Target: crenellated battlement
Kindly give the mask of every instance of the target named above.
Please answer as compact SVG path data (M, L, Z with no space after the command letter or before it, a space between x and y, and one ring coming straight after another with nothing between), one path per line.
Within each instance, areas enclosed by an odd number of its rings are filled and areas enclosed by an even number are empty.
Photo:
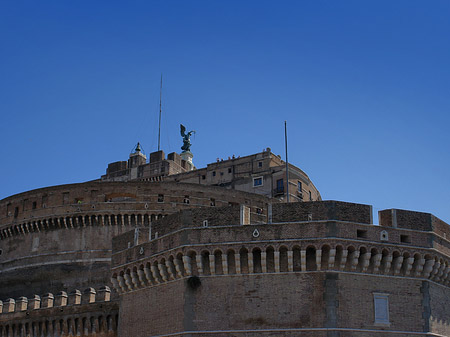
M42 296L36 295L30 298L22 296L16 300L12 298L10 298L4 301L0 301L0 314L4 314L20 312L31 310L46 309L56 307L64 307L74 305L88 304L102 302L109 302L111 299L111 291L108 286L104 286L97 291L91 287L82 292L80 290L76 289L69 293L62 291L55 295L51 293L48 293Z
M57 294L48 293L42 296L36 295L30 298L22 297L16 299L10 298L4 301L0 301L0 336L26 336L35 337L44 336L56 337L73 335L111 337L117 335L118 311L118 301L111 301L111 291L109 287L105 286L97 290L89 288L84 291L74 290L69 293L62 291Z

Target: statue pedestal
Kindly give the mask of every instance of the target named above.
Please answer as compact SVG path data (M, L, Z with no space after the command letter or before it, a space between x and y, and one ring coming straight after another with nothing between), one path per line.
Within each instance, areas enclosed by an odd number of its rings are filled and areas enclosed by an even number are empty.
M190 171L194 169L194 165L192 161L193 157L193 154L189 151L183 151L181 154L181 156L182 160L186 161L187 166L187 170Z

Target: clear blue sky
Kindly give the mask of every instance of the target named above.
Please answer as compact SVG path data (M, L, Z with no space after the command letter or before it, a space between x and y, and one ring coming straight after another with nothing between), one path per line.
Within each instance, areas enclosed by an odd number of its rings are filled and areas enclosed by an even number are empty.
M450 223L450 2L446 0L422 1L403 0L389 1L78 1L7 1L0 1L0 159L0 198L39 187L96 179L106 172L107 163L126 159L138 140L147 153L156 150L160 74L164 77L163 94L162 147L166 153L180 150L179 123L197 131L193 141L194 162L199 168L220 158L256 153L267 147L284 157L284 120L288 121L289 161L307 172L325 199L372 204L374 209L399 208L430 212Z

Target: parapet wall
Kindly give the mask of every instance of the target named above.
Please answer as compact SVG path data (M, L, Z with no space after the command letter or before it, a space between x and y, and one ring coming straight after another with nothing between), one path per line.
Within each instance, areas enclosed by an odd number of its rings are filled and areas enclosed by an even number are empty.
M0 303L0 336L24 336L37 337L44 336L55 337L76 335L80 336L117 337L118 313L118 302L109 300L111 291L106 285L97 291L93 288L88 288L83 293L77 289L69 293L62 291L55 295L48 293L42 296L35 295L31 298L21 297L15 300L10 298Z
M92 220L101 223L104 216L117 215L131 215L135 216L135 223L140 216L142 224L184 209L203 207L226 206L230 204L244 204L250 207L265 207L269 199L263 196L245 192L230 190L215 186L169 182L88 182L86 183L56 186L34 190L9 197L0 201L0 239L16 235L20 235L33 231L36 226L41 230L48 226L65 226L89 224Z
M380 226L408 229L426 231L432 231L445 238L450 238L450 227L448 224L431 214L427 213L397 209L387 209L379 212L379 220Z
M346 221L365 224L373 224L372 210L372 206L368 205L351 203L331 200L332 201L314 201L302 203L281 203L273 205L273 215L272 222L306 221L327 220L333 220Z

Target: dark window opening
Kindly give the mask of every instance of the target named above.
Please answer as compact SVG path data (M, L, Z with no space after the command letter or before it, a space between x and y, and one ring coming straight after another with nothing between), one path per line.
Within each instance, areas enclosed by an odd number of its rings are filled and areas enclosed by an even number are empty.
M232 169L230 168L228 168L228 173L231 173L232 171Z
M210 200L210 206L215 206L216 204L215 200L216 199L212 198Z
M276 186L275 193L278 194L284 193L284 180L282 179L278 179L276 182Z
M190 203L190 200L188 195L185 195L183 202L183 203L188 204Z
M220 172L220 175L223 176L225 174L222 172Z
M214 176L216 176L216 171L213 171L212 174Z
M367 230L357 230L357 237L360 238L367 238Z
M161 203L164 202L164 195L162 194L158 194L158 198L157 201Z
M19 213L19 207L15 207L14 214L14 218L17 218Z
M205 180L206 179L206 175L202 175L202 180Z
M258 167L261 168L263 163L262 162L258 162Z
M36 209L37 205L37 202L35 201L33 202L32 203L32 209Z
M411 243L411 239L409 235L400 235L400 241L403 243Z

